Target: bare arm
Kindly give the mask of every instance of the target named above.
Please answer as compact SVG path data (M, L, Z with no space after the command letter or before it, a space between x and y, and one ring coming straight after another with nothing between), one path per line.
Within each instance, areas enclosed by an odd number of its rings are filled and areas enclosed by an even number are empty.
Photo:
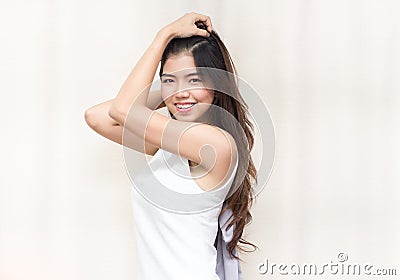
M110 117L108 113L111 106L115 99L110 99L110 100L103 102L89 108L85 111L85 121L95 132L112 141L127 147L146 154L153 155L158 149L157 147L146 142L143 144L143 139L132 133L128 130L124 131L122 126L120 124ZM156 110L165 106L164 102L160 101L160 90L150 92L148 100L148 106L152 108L158 106Z
M199 29L194 25L194 21L204 21L211 30L211 23L209 17L193 13L189 13L159 31L149 47L135 66L122 86L109 112L110 117L134 134L140 137L145 141L155 146L181 156L199 164L208 171L213 180L217 184L225 177L231 165L236 160L236 147L233 139L229 134L216 127L206 124L174 120L156 112L147 107L146 102L148 95L148 90L143 90L152 82L163 52L170 40L180 36L185 37L195 35L208 36L207 31ZM128 114L129 108L133 108L136 114Z

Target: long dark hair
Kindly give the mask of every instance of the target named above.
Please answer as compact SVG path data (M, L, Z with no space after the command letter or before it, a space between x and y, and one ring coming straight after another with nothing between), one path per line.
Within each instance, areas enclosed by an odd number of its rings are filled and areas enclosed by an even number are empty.
M211 124L219 127L230 133L235 140L238 149L239 163L237 171L231 188L236 189L233 193L224 203L220 215L229 209L232 210L233 217L228 225L228 228L235 225L233 236L227 247L231 257L241 260L235 253L235 247L244 252L250 252L255 251L258 247L242 238L244 227L252 221L252 216L250 212L251 207L255 198L252 185L257 182L257 172L250 154L254 144L253 126L248 117L248 111L247 106L239 91L236 78L237 76L237 70L226 47L215 30L213 29L209 37L198 36L194 36L183 38L174 38L169 42L164 51L162 56L159 74L161 79L163 72L163 67L167 59L171 56L186 53L193 56L196 67L200 67L199 70L201 76L208 76L214 84L219 84L218 88L224 90L214 90L214 99L210 110L211 116L213 107L221 108L226 111L235 118L235 122L230 118L211 118ZM250 245L254 250L247 250L238 244L240 243ZM197 27L206 30L206 26L202 23L196 23ZM210 73L207 69L218 69L225 70ZM215 116L219 115L214 110Z

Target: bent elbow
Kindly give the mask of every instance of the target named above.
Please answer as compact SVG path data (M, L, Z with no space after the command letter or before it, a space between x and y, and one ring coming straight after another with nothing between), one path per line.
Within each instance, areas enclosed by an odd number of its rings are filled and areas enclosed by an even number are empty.
M116 121L118 123L122 125L124 124L125 118L125 114L115 106L113 104L108 111L108 113L109 117Z
M90 108L85 111L84 116L85 121L89 127L94 128L96 125L96 117L95 119L94 114L91 109L92 108Z

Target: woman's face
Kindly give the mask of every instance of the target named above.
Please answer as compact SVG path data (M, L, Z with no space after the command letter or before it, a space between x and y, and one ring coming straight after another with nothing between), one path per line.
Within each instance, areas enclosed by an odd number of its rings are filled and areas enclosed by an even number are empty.
M169 57L166 61L163 68L163 72L161 76L161 94L165 104L169 111L174 115L177 120L188 121L196 121L207 111L214 98L213 90L205 88L200 76L196 72L196 68L193 57L192 55L184 54Z

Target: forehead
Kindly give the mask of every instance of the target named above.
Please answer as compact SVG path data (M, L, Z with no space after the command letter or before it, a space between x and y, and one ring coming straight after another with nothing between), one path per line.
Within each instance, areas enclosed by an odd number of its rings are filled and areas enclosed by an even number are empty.
M183 76L191 72L195 72L196 68L196 67L193 56L189 54L179 54L181 55L174 56L170 56L166 61L163 68L163 74L172 74L176 76Z

